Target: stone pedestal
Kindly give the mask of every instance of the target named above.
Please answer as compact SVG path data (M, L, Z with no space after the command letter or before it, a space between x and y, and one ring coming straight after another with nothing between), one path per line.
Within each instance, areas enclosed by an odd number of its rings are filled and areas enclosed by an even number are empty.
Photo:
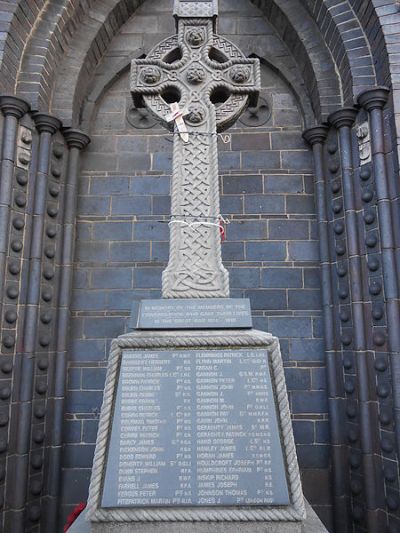
M135 331L112 341L88 502L87 515L93 533L140 531L144 533L225 532L300 532L305 511L278 339L269 334L252 329L195 330ZM206 376L209 368L226 377L221 382L227 391L217 387L217 395L228 397L223 408L229 410L229 423L221 426L221 443L228 429L233 437L225 448L220 443L220 450L225 453L213 462L213 443L210 439L210 455L204 445L208 427L211 436L216 418L207 426L202 402L202 388L197 386L200 376ZM158 443L142 440L143 450L133 438L131 450L121 444L124 432L131 431L128 417L132 415L132 428L137 421L138 405L155 413L167 410L168 416L152 429ZM140 391L140 373L144 368L151 377L154 368L154 387L160 391L159 375L173 382L159 397ZM212 481L209 492L206 483L200 484L200 468L202 473L209 472L211 480L215 479L214 472L235 472L233 490L224 490L225 484ZM190 416L190 427L182 430L185 440L175 441L177 433L165 427L176 427L176 421L192 402L197 413ZM202 416L203 461L199 461L197 442L201 431L195 416ZM189 468L178 472L186 474L186 478L177 477L176 468ZM188 387L187 399L180 399L181 391ZM141 421L140 431L153 421ZM172 360L179 360L178 367L168 366ZM220 412L218 424L226 423ZM187 480L175 486L177 478ZM123 395L121 382L127 384ZM212 467L207 470L208 456ZM171 399L178 396L180 402ZM124 412L125 421L120 421Z

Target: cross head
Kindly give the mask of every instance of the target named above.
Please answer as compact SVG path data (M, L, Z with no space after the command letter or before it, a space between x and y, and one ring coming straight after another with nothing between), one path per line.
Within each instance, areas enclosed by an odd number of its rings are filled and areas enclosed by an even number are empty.
M246 58L234 44L216 34L217 0L175 0L174 10L177 26L177 34L162 41L152 49L146 58L132 61L131 72L131 90L135 105L148 107L167 128L174 128L173 164L169 262L162 279L162 293L165 298L229 297L229 283L228 274L222 264L219 225L219 198L218 175L217 134L232 125L249 104L255 106L259 90L260 76L258 59ZM178 114L180 122L179 132L175 122L171 120L171 108L186 111ZM182 120L184 124L186 134L182 136Z

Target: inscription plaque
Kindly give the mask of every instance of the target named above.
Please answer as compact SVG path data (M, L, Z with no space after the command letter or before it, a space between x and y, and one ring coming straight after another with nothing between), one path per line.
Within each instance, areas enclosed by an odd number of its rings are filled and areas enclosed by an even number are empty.
M102 507L258 505L289 505L289 497L269 367L267 349L243 349L199 350L123 350L102 498Z
M140 304L137 329L191 329L234 328L252 328L252 322L249 298L240 299L227 298L212 298L208 299L184 299L142 300Z

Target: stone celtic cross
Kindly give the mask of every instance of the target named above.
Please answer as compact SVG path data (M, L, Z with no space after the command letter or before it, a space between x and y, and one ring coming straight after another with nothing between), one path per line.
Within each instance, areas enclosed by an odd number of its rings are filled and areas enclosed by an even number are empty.
M131 91L136 107L147 106L163 123L167 128L175 127L173 153L172 204L169 263L162 276L162 294L164 298L229 297L229 275L222 264L219 225L219 199L217 145L217 133L232 125L249 104L254 105L258 96L260 77L258 60L246 58L234 44L216 34L217 0L175 0L174 13L177 24L177 35L167 38L154 47L145 59L133 60L131 70ZM178 102L181 113L179 120L182 128L182 114L186 133L181 134L171 120L171 106Z

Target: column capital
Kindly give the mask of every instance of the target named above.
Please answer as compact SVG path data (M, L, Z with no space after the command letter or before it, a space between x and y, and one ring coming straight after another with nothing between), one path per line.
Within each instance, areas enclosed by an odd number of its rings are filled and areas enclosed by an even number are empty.
M76 148L82 151L90 142L90 137L83 132L77 129L69 128L63 129L63 134L69 148Z
M390 91L387 87L383 86L379 86L374 88L363 91L358 95L357 100L358 104L364 108L369 112L373 109L382 109L388 100Z
M317 125L304 130L302 136L306 142L312 146L315 144L323 144L327 137L330 128L326 125Z
M338 129L344 127L352 127L357 115L358 111L355 107L345 107L332 113L328 117L328 122Z
M0 98L0 108L4 116L12 115L18 119L22 118L29 110L30 108L29 104L24 100L18 97L11 95L2 95Z
M36 112L31 115L34 121L37 129L40 133L47 132L53 134L59 129L60 129L62 124L60 120L54 116L47 113L40 112Z

